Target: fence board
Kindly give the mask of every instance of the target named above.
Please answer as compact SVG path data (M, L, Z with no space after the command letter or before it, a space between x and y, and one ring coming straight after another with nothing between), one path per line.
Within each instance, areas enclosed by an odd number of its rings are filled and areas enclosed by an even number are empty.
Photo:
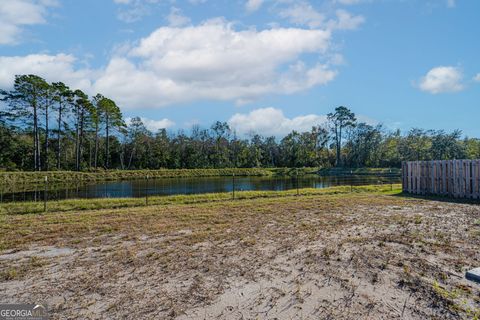
M402 189L406 192L414 194L421 194L446 195L457 198L465 198L480 199L480 159L478 160L446 160L424 161L408 161L402 163Z
M478 195L478 191L476 182L477 170L477 163L476 161L472 161L471 181L472 185L472 197L473 199L477 199Z

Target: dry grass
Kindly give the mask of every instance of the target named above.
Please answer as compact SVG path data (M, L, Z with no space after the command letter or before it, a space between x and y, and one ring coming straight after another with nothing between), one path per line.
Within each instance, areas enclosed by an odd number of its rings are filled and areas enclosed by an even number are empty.
M454 319L479 317L479 286L464 279L465 268L473 267L480 259L478 248L480 244L480 207L476 205L441 202L370 193L351 193L253 199L191 204L174 204L145 207L73 212L0 216L0 242L4 252L0 257L0 301L46 301L54 313L53 318L139 318L232 319L251 318L308 319L331 318L349 319L394 318L441 318Z
M146 202L146 198L99 198L97 199L73 199L54 201L49 201L47 207L47 212L58 212L77 211L98 209L110 209L145 206ZM176 204L209 203L221 201L227 201L232 199L232 193L224 192L220 193L214 193L183 195L159 196L150 196L148 199L148 205L167 205ZM298 194L302 196L306 196L328 194L337 194L370 192L383 193L398 193L401 189L401 185L397 184L385 184L383 185L353 186L343 186L319 189L307 188L298 190ZM44 203L40 201L36 202L12 202L0 204L0 215L5 214L11 215L20 214L44 213ZM235 199L239 200L260 198L283 197L291 197L297 195L297 190L286 190L282 191L235 191Z

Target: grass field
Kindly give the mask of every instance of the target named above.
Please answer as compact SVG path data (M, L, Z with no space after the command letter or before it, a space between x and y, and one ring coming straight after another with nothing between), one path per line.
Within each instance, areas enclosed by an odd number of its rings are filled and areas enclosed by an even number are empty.
M47 211L58 212L106 209L136 207L150 205L185 204L224 201L230 200L234 197L232 193L215 193L184 195L162 196L151 196L147 198L113 198L91 199L81 199L50 201L47 204ZM305 188L298 190L298 195L302 196L311 195L334 194L340 194L366 192L397 193L401 190L401 185L397 184L384 184L386 185L354 186L344 186L321 189ZM0 214L19 214L40 213L44 213L44 203L40 201L38 202L9 202L0 204ZM297 196L297 189L292 190L278 191L235 191L235 200L262 198L283 197L288 197Z
M363 175L384 175L388 176L395 175L401 175L401 168L323 168L318 171L319 174L325 176L340 176Z
M173 199L156 205L92 210L86 207L42 214L3 212L0 217L0 301L42 301L47 303L55 319L66 318L258 319L317 319L321 318L352 319L404 318L409 319L477 319L480 313L480 286L464 279L465 270L476 266L480 260L480 205L404 197L398 192L371 186L351 193L346 190L320 190L297 197L288 193L251 198L239 200L217 199L205 202L197 197Z

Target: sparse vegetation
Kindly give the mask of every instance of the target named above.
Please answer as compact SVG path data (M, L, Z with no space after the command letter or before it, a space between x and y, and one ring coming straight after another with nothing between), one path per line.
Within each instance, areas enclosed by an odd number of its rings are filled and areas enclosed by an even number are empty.
M252 318L261 310L269 310L269 316L280 318L315 318L320 314L336 318L377 318L381 317L418 319L433 318L451 319L478 318L480 302L478 285L464 280L464 271L478 263L479 236L464 233L467 228L475 228L480 216L480 207L474 204L442 202L400 196L399 190L377 187L359 187L354 193L338 188L306 191L300 198L293 193L238 193L242 200L218 199L206 202L197 196L156 199L157 203L149 206L128 207L90 210L86 201L69 204L85 208L41 213L4 212L0 216L0 300L26 298L30 300L46 299L54 315L78 317L125 317L143 310L143 316L168 319L211 318L227 318L236 311ZM59 202L58 210L66 210L66 203ZM118 199L126 202L141 199ZM216 198L225 195L203 195ZM30 283L43 283L32 287Z
M401 169L397 168L343 168L323 168L319 170L319 174L325 176L342 176L363 175L373 175L386 176L401 175Z
M48 210L52 212L62 212L121 208L145 206L146 202L145 198L104 198L102 199L80 199L53 201L48 202ZM149 205L188 204L195 203L210 202L227 201L232 199L232 193L209 193L205 194L185 195L163 196L151 196L148 201ZM358 193L367 192L390 193L398 193L401 189L401 185L396 184L394 185L358 186L352 187L348 186L336 187L321 189L313 189L307 188L299 190L300 196L306 196L328 194L345 194L353 192ZM0 205L0 215L5 214L18 214L41 213L45 210L43 202L8 202ZM289 197L298 195L296 190L288 190L284 191L235 191L235 200L262 198Z

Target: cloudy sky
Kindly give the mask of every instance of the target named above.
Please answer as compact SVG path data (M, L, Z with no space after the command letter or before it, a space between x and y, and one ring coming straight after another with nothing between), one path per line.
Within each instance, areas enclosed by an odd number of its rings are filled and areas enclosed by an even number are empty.
M470 0L229 0L0 0L0 88L9 89L15 74L33 73L43 76L49 81L63 81L92 95L99 92L117 101L126 118L140 115L149 128L189 129L195 123L207 128L214 120L228 121L239 133L257 132L266 135L281 135L293 130L305 130L325 120L325 115L338 105L348 106L364 121L383 124L390 129L417 127L452 130L460 127L468 136L480 136L480 1Z

